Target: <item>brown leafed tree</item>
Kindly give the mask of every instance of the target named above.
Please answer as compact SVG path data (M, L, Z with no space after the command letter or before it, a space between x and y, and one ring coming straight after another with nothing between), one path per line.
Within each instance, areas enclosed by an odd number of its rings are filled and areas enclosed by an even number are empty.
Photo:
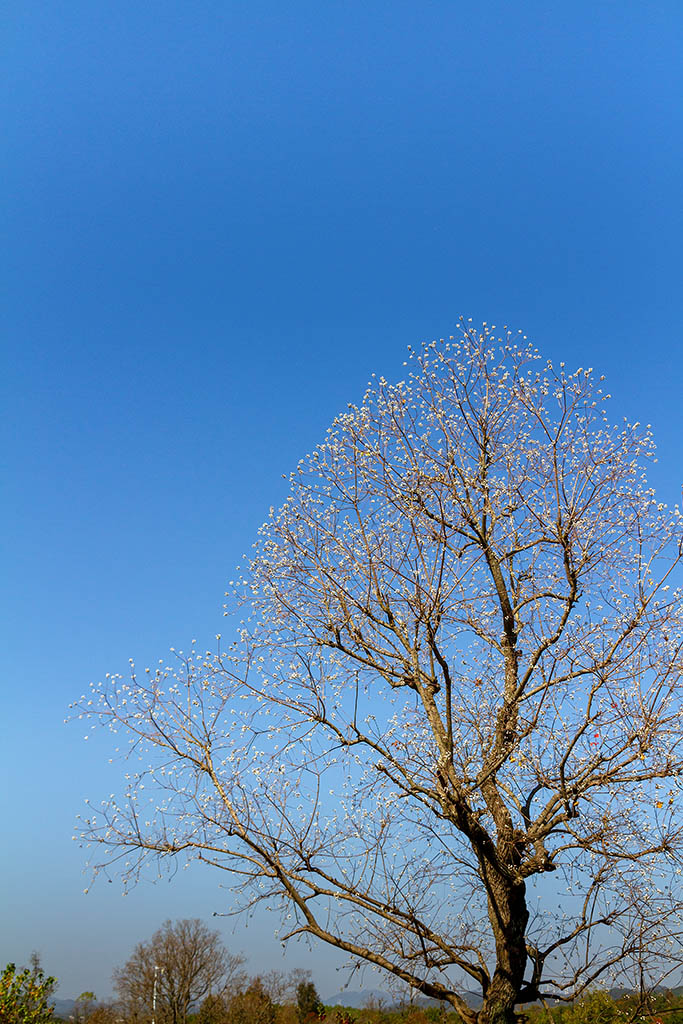
M644 476L654 448L647 428L608 425L602 388L589 371L545 365L523 339L462 323L457 337L427 345L411 358L404 383L372 382L363 402L337 417L322 444L296 468L286 502L262 527L253 555L233 587L251 603L233 646L204 656L177 654L177 665L108 680L80 710L128 734L136 752L148 751L149 765L83 827L108 863L125 851L132 879L147 858L193 857L227 871L239 895L280 908L286 937L304 934L327 942L455 1008L467 1024L504 1024L524 1002L546 998L571 999L595 982L638 986L659 981L680 961L680 903L674 884L681 856L682 679L681 517L657 501ZM482 1006L474 1011L467 991L479 991Z
M210 930L199 919L188 919L175 922L168 921L157 931L149 942L138 944L126 964L114 972L113 982L122 1009L128 1021L148 1021L153 1019L159 1024L186 1024L188 1013L195 1008L210 994L222 992L235 974L239 974L244 958L226 951L218 932Z
M234 995L228 1006L226 1024L275 1024L276 1014L275 1005L263 985L259 977L254 977L244 991Z

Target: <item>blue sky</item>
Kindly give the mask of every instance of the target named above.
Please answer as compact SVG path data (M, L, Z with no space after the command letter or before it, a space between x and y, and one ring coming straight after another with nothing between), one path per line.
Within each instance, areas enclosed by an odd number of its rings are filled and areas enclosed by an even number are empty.
M67 997L88 988L106 997L111 970L167 917L210 916L230 905L215 876L197 871L122 898L117 885L100 885L84 897L83 854L70 839L84 797L100 798L114 786L104 741L82 743L82 729L62 725L69 701L102 676L220 632L223 589L270 507L284 497L283 475L316 443L337 411L359 398L371 371L398 377L406 347L448 333L459 314L523 329L549 357L601 370L614 396L613 414L652 423L661 453L652 478L666 501L680 496L683 173L683 9L679 2L608 2L307 2L17 2L6 0L0 24L2 338L4 607L3 819L1 960L23 961L37 948ZM253 972L283 965L269 922L257 919L248 930L219 920L230 946L248 953ZM333 954L293 949L284 965L311 965L323 995L344 983Z

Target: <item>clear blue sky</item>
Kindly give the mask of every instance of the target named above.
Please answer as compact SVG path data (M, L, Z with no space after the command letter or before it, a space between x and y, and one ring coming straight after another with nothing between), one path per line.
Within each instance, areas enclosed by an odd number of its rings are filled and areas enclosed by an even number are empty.
M371 371L398 376L406 346L449 332L459 314L522 328L550 356L607 373L615 414L652 423L661 448L654 481L667 500L677 500L682 474L683 7L679 0L366 2L250 0L212 2L68 0L30 3L6 0L1 17L2 339L4 608L2 927L0 960L24 961L36 947L67 997L87 988L106 997L111 969L167 917L209 916L230 904L215 875L197 872L121 897L118 886L103 884L84 897L83 854L70 839L84 797L100 798L113 788L104 742L82 743L82 729L63 726L67 703L107 671L124 671L130 656L142 664L220 630L223 587L268 509L284 496L282 476L317 442L335 413L360 395ZM249 955L252 971L282 965L267 920L225 937ZM294 949L286 963L310 965L325 996L341 987L333 956Z

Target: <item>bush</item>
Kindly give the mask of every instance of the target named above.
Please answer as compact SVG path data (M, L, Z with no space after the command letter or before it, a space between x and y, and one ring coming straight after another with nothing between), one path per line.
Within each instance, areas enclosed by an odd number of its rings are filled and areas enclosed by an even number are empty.
M54 1008L47 1003L55 986L55 978L45 977L38 960L34 957L32 968L25 968L18 973L14 963L8 963L0 977L0 1024L43 1024L51 1019Z

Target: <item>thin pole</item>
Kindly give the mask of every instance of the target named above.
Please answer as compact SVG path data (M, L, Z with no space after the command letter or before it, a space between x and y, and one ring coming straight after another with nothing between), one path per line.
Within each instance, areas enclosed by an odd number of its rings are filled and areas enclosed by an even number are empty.
M157 983L157 978L159 970L164 968L160 968L155 963L154 968L153 998L153 1007L152 1024L156 1024L155 1020L156 1012L156 1005Z

